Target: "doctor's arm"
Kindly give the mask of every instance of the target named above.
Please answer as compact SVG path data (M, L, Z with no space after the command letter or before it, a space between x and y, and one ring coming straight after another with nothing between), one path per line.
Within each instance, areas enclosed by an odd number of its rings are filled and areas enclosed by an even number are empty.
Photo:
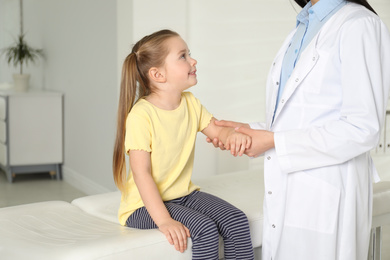
M190 237L190 233L187 227L186 227L181 223L171 218L169 213L164 204L156 184L151 174L151 169L150 152L138 150L130 150L129 154L129 158L134 180L143 202L149 214L159 229L166 237L170 244L175 246L175 249L183 253L187 246L187 237Z

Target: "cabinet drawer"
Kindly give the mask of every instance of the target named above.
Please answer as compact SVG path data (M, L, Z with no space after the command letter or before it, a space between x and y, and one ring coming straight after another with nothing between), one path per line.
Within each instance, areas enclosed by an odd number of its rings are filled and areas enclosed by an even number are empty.
M7 134L6 129L6 122L0 120L0 142L2 143L6 143L7 140L6 139Z
M5 165L7 165L7 146L1 143L0 144L0 164Z
M6 108L7 108L6 103L6 98L1 96L0 97L0 118L1 120L5 120L6 118L7 113Z

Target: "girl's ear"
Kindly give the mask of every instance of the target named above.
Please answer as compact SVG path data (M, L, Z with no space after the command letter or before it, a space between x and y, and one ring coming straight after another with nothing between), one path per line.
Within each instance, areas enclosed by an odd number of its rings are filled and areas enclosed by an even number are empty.
M159 83L164 83L166 82L166 78L163 71L162 70L155 67L153 67L149 69L149 76L152 81Z

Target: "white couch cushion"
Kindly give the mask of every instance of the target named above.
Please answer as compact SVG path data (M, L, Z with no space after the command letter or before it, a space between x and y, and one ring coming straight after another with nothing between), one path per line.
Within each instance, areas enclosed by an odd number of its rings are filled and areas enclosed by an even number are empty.
M121 226L95 217L86 213L77 207L66 202L60 201L51 201L4 208L0 208L0 258L6 260L28 259L33 260L88 260L97 259L101 260L142 259L191 259L190 249L182 254L175 250L173 246L167 245L165 236L161 233L154 230L143 230L143 232ZM188 245L191 246L191 240Z
M94 195L78 198L70 203L76 206L88 213L94 216L111 222L112 223L119 224L118 217L118 210L121 198L121 195L119 191L114 191L116 192L112 192Z

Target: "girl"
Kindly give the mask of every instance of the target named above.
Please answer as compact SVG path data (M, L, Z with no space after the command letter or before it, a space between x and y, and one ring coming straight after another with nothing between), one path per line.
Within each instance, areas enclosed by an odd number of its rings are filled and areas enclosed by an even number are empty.
M196 68L197 61L191 58L187 45L177 33L167 30L162 30L145 37L135 44L131 52L126 58L123 66L118 115L118 126L113 159L113 170L115 182L122 193L119 215L120 223L129 227L144 229L158 228L166 237L170 244L174 245L176 250L183 252L187 246L187 237L191 237L193 244L193 259L218 259L219 234L224 240L226 259L254 259L248 222L244 213L228 203L214 196L199 191L199 187L192 183L191 179L194 156L194 148L197 132L200 131L210 138L217 138L223 142L234 156L241 155L251 144L251 139L247 136L236 132L232 129L219 127L212 123L215 119L190 92L182 92L197 83ZM129 157L131 171L126 177L124 148Z
M267 112L265 124L246 124L223 121L220 125L235 127L242 126L237 130L252 137L252 146L244 152L251 157L264 153L264 176L265 184L263 238L262 248L263 260L287 260L291 259L310 260L367 260L370 235L372 211L372 176L375 171L369 151L377 146L384 119L390 85L390 36L389 31L366 0L296 0L303 8L297 17L297 27L287 38L273 62L267 83ZM218 147L218 139L213 143Z

